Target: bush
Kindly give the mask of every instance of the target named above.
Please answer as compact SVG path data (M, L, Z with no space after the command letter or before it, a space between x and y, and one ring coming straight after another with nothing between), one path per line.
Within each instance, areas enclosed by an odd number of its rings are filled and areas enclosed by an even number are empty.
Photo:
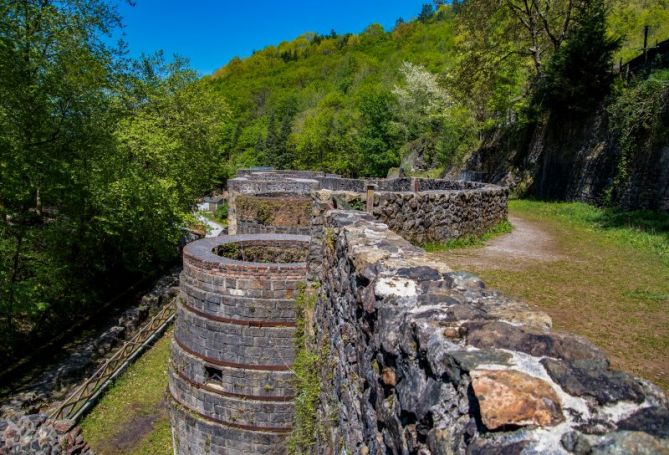
M655 147L669 141L669 70L663 70L652 73L647 79L633 81L632 85L621 90L609 108L609 112L611 116L611 129L616 136L617 141L620 151L617 174L610 191L615 191L624 185L629 179L630 170L636 161L651 153Z
M215 218L220 221L224 221L227 222L228 214L228 206L227 202L225 202L215 210Z

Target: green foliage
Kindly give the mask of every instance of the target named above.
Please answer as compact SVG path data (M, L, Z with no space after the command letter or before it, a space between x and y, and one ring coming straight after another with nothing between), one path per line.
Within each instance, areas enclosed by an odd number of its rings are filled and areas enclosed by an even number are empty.
M324 170L350 176L385 176L389 168L399 166L401 152L410 140L398 126L404 122L393 88L405 85L404 76L400 71L405 62L414 62L436 79L453 64L455 17L448 6L442 6L438 15L433 15L425 21L401 22L392 30L387 32L377 24L371 25L360 35L336 35L320 36L309 32L292 41L269 47L244 60L234 59L206 80L227 98L236 122L225 142L225 150L233 167L260 165ZM446 133L442 127L436 133L426 130L418 133L427 136L436 135L442 139ZM437 156L436 145L440 140L431 140L433 155Z
M549 0L544 2L509 0L501 3L494 0L470 0L458 6L458 43L457 64L449 79L455 100L473 112L480 129L499 128L533 123L544 118L542 111L550 110L560 113L576 113L593 109L609 91L613 59L625 55L626 59L639 54L639 37L644 29L638 21L647 20L656 25L652 28L656 40L667 39L669 29L662 19L669 17L669 2L660 2L609 0ZM618 44L623 44L619 53L615 54Z
M316 302L315 290L303 288L299 292L296 298L297 322L294 340L296 349L296 356L293 366L295 386L297 393L295 399L295 409L293 430L288 441L288 449L290 454L305 454L310 453L319 430L317 411L318 402L321 391L321 385L319 375L327 354L326 349L320 349L318 353L314 346L314 342L312 333L313 313Z
M636 160L644 160L657 145L666 143L669 139L669 69L652 73L647 79L634 80L629 87L622 86L614 100L609 107L611 118L611 129L616 134L617 142L621 152L618 164L618 172L610 191L615 191L627 183L631 168Z
M227 224L228 214L229 209L227 201L226 203L225 201L222 205L217 208L214 215L216 220L224 224Z
M644 26L650 26L649 43L650 47L656 43L669 38L669 0L609 0L611 9L608 20L610 33L615 37L622 37L622 45L615 57L616 63L620 60L626 62L639 55L640 51L643 47Z
M608 37L606 27L606 8L603 0L591 0L581 5L579 4L572 13L572 29L568 39L552 57L545 70L545 74L537 81L534 97L535 103L556 113L575 113L592 111L609 91L613 78L611 71L613 54L619 46L619 40Z
M478 247L482 246L488 241L498 236L512 232L513 226L509 221L505 220L485 231L487 232L480 235L467 235L443 242L428 242L420 246L428 252L438 252L461 248Z
M183 228L191 218L192 203L226 171L220 168L220 142L227 134L225 102L209 85L197 81L197 76L179 60L167 64L160 55L133 62L122 59L120 51L107 47L101 38L120 23L112 3L105 0L2 2L0 10L0 228L0 362L5 362L32 341L37 343L120 290L139 275L149 274L176 259Z

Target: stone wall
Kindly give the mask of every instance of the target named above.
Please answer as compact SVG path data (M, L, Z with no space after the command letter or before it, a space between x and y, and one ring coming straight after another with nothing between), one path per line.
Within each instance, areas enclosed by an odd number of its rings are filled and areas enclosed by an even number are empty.
M293 194L272 193L268 194L252 195L242 194L235 197L236 234L263 234L268 233L306 235L310 234L311 208L311 197Z
M257 173L241 171L237 178L228 180L228 231L230 235L240 234L238 227L237 198L244 195L256 196L261 194L265 197L288 195L295 197L309 195L312 190L318 189L319 185L317 180L302 177L301 174L296 175L286 172L266 172ZM272 230L265 226L263 230L271 231L278 234L282 229ZM254 230L252 226L242 226L242 229Z
M314 324L318 344L326 343L332 356L322 363L318 442L312 452L319 454L453 454L576 453L580 454L667 453L669 449L669 410L666 396L650 383L610 369L604 353L582 338L552 331L550 317L489 289L474 275L449 270L446 264L431 261L421 249L413 246L366 213L333 210L315 217L323 232L312 244L310 274L321 283Z
M45 455L57 454L62 455L93 455L93 452L85 442L81 433L81 429L77 427L72 430L70 421L55 421L48 419L47 414L33 414L25 416L16 416L12 418L0 420L0 454L22 454Z
M372 213L376 219L388 225L392 231L417 244L436 241L444 241L468 235L480 235L507 218L508 210L508 189L494 185L478 184L474 182L459 182L427 180L420 179L417 186L421 191L374 191ZM367 193L321 190L315 194L315 200L329 204L331 208L365 210ZM394 188L403 189L408 179L396 179ZM422 191L422 188L437 188ZM387 181L385 187L391 186Z
M376 219L387 224L392 231L413 242L420 243L435 241L444 241L468 235L480 235L507 218L508 191L504 188L491 185L481 189L461 190L461 189L407 193L378 192L374 194L373 214Z
M315 173L274 172L244 172L238 177L229 181L229 232L233 234L254 233L271 233L308 234L310 230L306 207L308 195L317 192L320 201L328 201L335 208L362 210L366 207L367 189L372 184L374 189L373 214L397 233L416 243L448 240L467 235L479 235L507 218L508 190L500 186L474 182L412 178L382 179L350 179Z
M293 389L291 367L294 357L293 337L295 329L295 295L306 274L305 259L309 237L281 235L243 235L204 239L190 244L184 248L184 263L177 306L177 316L169 372L169 390L172 398L171 417L176 454L224 453L231 454L264 453L278 454L286 452L283 443L291 430L293 411ZM285 262L299 256L301 262Z

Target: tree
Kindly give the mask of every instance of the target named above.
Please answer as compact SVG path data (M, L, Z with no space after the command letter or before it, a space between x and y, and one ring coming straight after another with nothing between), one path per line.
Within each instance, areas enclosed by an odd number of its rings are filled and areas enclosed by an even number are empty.
M112 141L111 128L101 128L101 124L113 124L118 113L104 93L111 89L110 78L113 51L105 46L99 38L120 23L114 7L102 0L53 2L44 1L3 2L0 6L0 180L0 208L2 271L0 282L0 315L3 325L3 347L10 350L17 345L16 318L39 319L56 304L69 305L68 300L78 302L81 276L88 276L87 268L77 261L81 253L75 242L76 235L85 229L86 217L90 209L88 176L96 158L105 153ZM83 273L71 273L72 267Z
M122 58L121 51L108 47L101 38L120 22L113 5L103 0L21 1L0 4L0 180L0 321L1 363L41 337L48 337L76 318L96 308L96 303L126 286L129 280L168 265L178 257L177 246L191 215L195 198L210 188L222 171L222 142L227 130L227 107L220 94L190 71L180 59L167 64L161 55L133 62Z
M358 102L360 113L360 122L359 133L356 138L358 147L365 155L363 174L382 177L387 175L389 168L399 165L399 150L393 129L392 122L396 105L395 97L389 92L379 87L375 87L363 91Z
M573 25L568 38L552 57L543 76L537 80L534 103L558 113L590 111L595 108L604 96L608 93L613 77L611 71L613 54L618 48L621 41L608 36L606 25L607 10L603 0L593 0L578 5L573 14Z
M428 21L434 14L434 8L432 4L428 3L424 4L423 4L420 12L418 16L419 21L424 23Z
M425 133L433 130L443 117L451 103L451 99L444 89L440 86L435 75L431 73L421 66L408 62L404 62L399 70L403 78L403 83L395 86L392 93L396 96L399 108L397 119L397 124L408 140L413 140Z

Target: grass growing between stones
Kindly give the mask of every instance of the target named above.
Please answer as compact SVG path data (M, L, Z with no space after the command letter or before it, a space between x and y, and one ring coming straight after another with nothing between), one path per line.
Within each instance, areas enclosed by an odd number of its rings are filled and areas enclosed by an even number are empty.
M512 232L512 225L506 219L493 227L481 235L469 235L447 241L448 242L428 242L420 246L428 252L438 252L461 248L465 248L478 247L483 245L488 241L500 235Z
M488 285L547 312L553 319L555 329L584 335L610 355L613 367L650 380L669 391L669 269L669 215L652 212L623 212L597 208L581 203L554 203L520 200L510 202L510 213L550 237L550 250L544 259L504 253L502 257L487 248L448 251L438 254L455 270L471 270L480 275ZM535 253L538 249L530 242L522 247Z
M172 331L164 336L146 353L123 374L81 424L85 440L89 443L95 453L101 455L113 454L136 455L149 455L172 454L172 441L166 403L167 369L170 343Z
M318 352L318 348L314 347L313 320L313 314L316 301L316 290L304 288L299 291L296 300L296 322L295 342L296 354L293 368L296 393L295 402L295 412L293 429L288 442L289 453L294 454L310 453L310 449L314 445L318 429L317 407L321 388L319 375L322 359L326 357L325 352Z

